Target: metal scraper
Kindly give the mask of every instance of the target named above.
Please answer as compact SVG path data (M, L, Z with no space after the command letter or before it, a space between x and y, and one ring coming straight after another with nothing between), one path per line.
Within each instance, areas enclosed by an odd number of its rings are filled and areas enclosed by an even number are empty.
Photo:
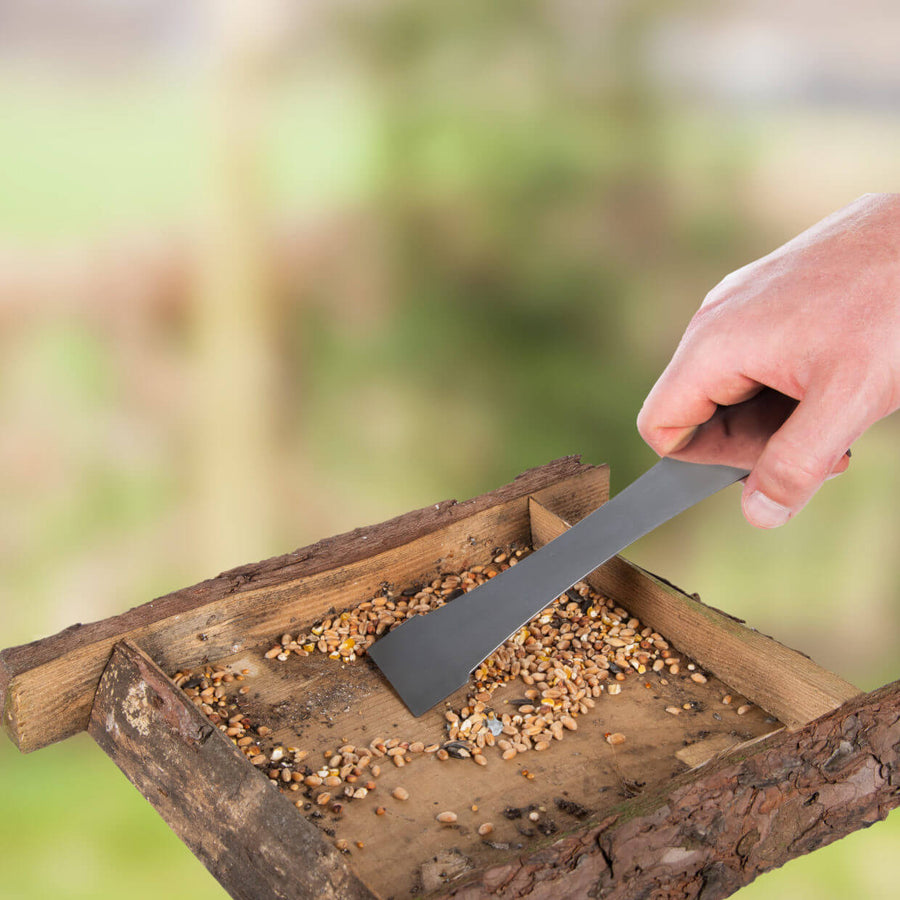
M631 543L694 504L748 475L748 470L719 465L706 465L663 458L640 478L554 540L475 589L426 614L414 616L375 642L367 651L413 714L418 717L466 683L471 672L509 637L573 585Z

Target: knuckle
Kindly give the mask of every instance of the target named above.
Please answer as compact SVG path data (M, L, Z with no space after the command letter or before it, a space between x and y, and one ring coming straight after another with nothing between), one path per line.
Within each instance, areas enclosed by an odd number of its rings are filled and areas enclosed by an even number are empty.
M723 316L727 315L727 298L720 285L707 295L700 308L696 310L684 334L687 339L696 339L710 330L717 330L723 321Z
M789 501L789 505L793 502L801 501L812 494L830 473L832 467L825 461L807 449L790 445L779 448L766 462L765 477L766 486L772 488L773 499Z
M711 310L719 304L728 300L739 291L748 267L746 266L731 272L722 278L705 296L701 309Z

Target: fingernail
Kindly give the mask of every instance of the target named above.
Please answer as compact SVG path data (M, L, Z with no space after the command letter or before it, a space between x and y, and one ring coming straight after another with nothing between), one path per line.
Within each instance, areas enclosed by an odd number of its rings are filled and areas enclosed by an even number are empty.
M844 473L842 472L847 470L844 470L840 472L834 472L828 475L825 479L826 481L831 480L838 477Z
M792 511L768 497L760 491L753 491L744 502L744 512L748 519L758 527L767 528L775 528L784 525L789 519Z
M675 433L666 444L663 455L667 455L684 449L691 441L698 428L694 426Z

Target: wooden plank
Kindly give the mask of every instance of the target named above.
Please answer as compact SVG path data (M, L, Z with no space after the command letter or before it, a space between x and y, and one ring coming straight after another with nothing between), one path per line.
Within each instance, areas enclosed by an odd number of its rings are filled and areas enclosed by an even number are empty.
M614 599L729 686L775 716L789 728L795 729L835 709L861 692L852 684L819 666L807 657L744 625L740 621L705 604L622 558L616 556L586 579L598 591ZM565 531L570 525L539 501L532 499L530 506L534 547L541 546Z
M98 687L89 727L92 737L234 899L253 900L268 898L333 898L337 900L374 900L374 895L348 868L341 854L244 758L218 729L214 728L144 652L126 641L116 645Z
M458 900L505 900L527 897L531 900L579 900L586 897L620 900L645 897L655 900L721 900L752 881L756 876L885 818L900 802L900 681L861 695L795 732L781 731L746 749L739 748L605 813L588 819L569 835L555 836L543 849L477 872L441 896Z
M22 752L28 752L86 729L94 692L115 643L125 638L137 642L163 667L170 669L232 654L315 620L333 606L341 610L375 593L384 582L411 584L487 559L495 546L529 539L528 495L557 504L575 519L601 504L608 496L608 468L581 465L573 456L527 472L507 486L466 502L447 501L367 528L360 528L281 557L237 568L208 581L155 600L120 615L87 625L76 625L52 637L0 652L0 683L4 727Z
M453 852L469 869L495 865L503 852L516 855L536 850L548 835L571 828L575 821L566 809L603 814L634 790L652 791L683 771L677 752L705 736L735 743L762 738L777 727L766 713L755 707L742 717L719 703L727 688L712 676L704 684L673 678L664 686L657 675L641 676L632 670L616 695L600 694L593 709L577 717L577 729L543 751L521 753L513 760L504 760L498 747L484 749L484 766L465 759L438 760L433 754L414 753L402 768L382 762L376 789L363 798L344 803L341 815L310 820L331 828L335 838L349 840L351 869L381 897L408 897L433 879L428 875L443 852ZM368 746L377 736L440 745L448 739L445 709L460 710L473 687L472 682L420 717L414 718L378 670L364 657L347 664L320 654L267 660L259 649L209 663L220 670L245 673L242 680L223 688L229 715L240 712L252 723L272 729L263 742L264 753L277 745L298 747L312 762L331 756L338 740L358 748ZM528 686L516 677L495 692L486 708L498 714L513 713ZM435 824L435 814L443 809L458 811L459 829L448 830ZM315 788L289 794L310 806L297 814L316 817ZM507 814L510 809L544 809L539 826ZM409 803L392 802L392 791L400 785L410 793ZM495 825L488 845L476 830L485 820ZM614 747L604 737L611 732L622 732L628 740ZM667 705L692 704L678 717L666 713ZM384 816L372 814L379 804L387 807ZM357 851L356 841L362 841L366 849ZM523 767L533 778L522 777Z

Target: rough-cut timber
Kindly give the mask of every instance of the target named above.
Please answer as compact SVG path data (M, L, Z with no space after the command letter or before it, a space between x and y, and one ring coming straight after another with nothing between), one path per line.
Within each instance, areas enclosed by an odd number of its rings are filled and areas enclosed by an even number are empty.
M287 898L298 900L372 900L374 896L348 869L340 853L292 805L270 782L241 756L231 742L215 729L148 657L137 648L125 642L117 644L100 683L93 708L89 730L93 738L232 896L244 900Z
M530 900L558 900L590 897L605 900L715 900L729 896L761 874L882 819L900 803L900 681L861 695L796 732L780 732L755 745L711 762L699 770L691 770L654 795L630 800L603 818L525 858L484 871L473 881L442 895L457 900L526 897Z
M69 628L52 637L0 652L0 706L3 726L19 749L27 753L86 729L93 696L114 644L122 639L136 642L164 667L193 665L250 647L278 632L312 621L332 605L345 605L373 594L387 578L411 584L442 569L464 567L467 556L486 556L492 547L528 533L528 495L547 501L561 514L573 522L608 499L608 467L582 465L577 457L568 457L524 473L507 486L464 502L446 501L328 539L286 555L232 569L218 577L165 596L105 620Z

